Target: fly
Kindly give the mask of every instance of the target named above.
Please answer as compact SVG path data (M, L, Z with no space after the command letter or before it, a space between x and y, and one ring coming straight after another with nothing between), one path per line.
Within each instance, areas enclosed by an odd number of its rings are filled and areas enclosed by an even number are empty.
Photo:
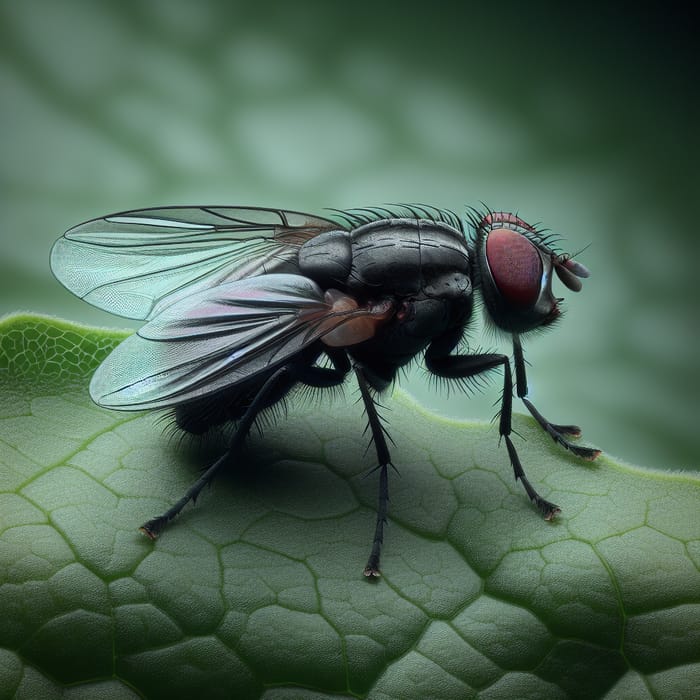
M512 213L470 210L464 220L449 211L422 205L338 211L327 217L275 209L232 207L179 207L146 209L115 214L83 223L67 231L52 248L51 267L58 280L83 300L118 315L147 321L139 331L122 342L99 366L90 382L90 395L97 405L116 410L173 409L178 428L199 435L220 424L233 423L236 428L228 449L169 510L145 523L140 530L152 540L222 469L234 463L251 428L261 413L279 402L298 384L323 389L339 386L351 372L358 383L377 457L379 482L375 531L364 575L378 578L388 503L388 471L392 463L386 432L374 397L392 385L399 369L421 354L430 373L460 383L501 367L504 378L498 426L517 480L547 521L561 511L558 506L542 498L527 479L511 437L513 389L543 429L559 444L581 458L594 460L601 452L571 442L582 433L577 426L551 424L529 400L521 337L555 322L562 312L551 290L553 271L568 289L578 292L589 271L567 254L555 251L554 240ZM472 318L475 291L481 296L488 321L513 342L514 382L509 355L497 353L455 354Z

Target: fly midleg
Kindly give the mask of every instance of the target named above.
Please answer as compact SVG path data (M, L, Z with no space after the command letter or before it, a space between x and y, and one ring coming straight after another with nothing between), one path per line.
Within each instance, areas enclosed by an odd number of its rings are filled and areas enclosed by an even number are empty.
M387 512L389 496L388 491L388 467L393 466L386 440L387 435L381 420L373 397L370 392L368 383L362 368L355 366L355 371L365 408L378 460L379 480L379 488L375 530L370 554L364 570L364 576L375 578L380 576L380 557L383 540L384 526L387 521Z

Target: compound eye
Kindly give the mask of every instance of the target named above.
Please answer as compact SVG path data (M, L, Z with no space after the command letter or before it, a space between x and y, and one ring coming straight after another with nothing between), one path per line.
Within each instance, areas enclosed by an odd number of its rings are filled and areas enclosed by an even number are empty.
M511 229L497 228L488 233L485 250L488 264L494 283L506 302L516 308L529 308L535 305L540 294L543 272L543 264L539 251L525 236Z

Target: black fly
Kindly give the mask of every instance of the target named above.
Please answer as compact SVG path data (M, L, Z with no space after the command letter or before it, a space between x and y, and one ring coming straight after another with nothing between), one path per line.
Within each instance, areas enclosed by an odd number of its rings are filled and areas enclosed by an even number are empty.
M142 525L141 531L153 539L223 468L233 462L257 417L300 384L323 389L340 385L351 371L357 378L378 460L379 490L376 527L365 576L379 577L380 552L387 515L390 450L373 395L390 387L399 369L422 352L427 369L436 376L461 382L500 367L504 374L499 426L516 477L547 521L555 517L560 508L541 497L528 481L510 436L513 386L509 356L495 353L453 354L472 318L474 289L479 289L489 321L513 340L516 393L545 431L558 443L584 459L595 459L600 451L571 444L569 438L581 435L578 426L550 424L528 399L521 335L551 324L560 314L559 301L551 292L553 271L570 290L579 291L588 271L568 255L555 252L550 238L512 213L470 210L467 222L473 235L465 236L465 225L453 212L420 205L393 208L369 208L337 212L328 218L276 209L229 207L171 207L124 212L89 221L69 230L52 248L51 263L54 274L69 290L100 309L148 322L113 351L94 373L89 394L98 405L117 410L174 409L178 427L198 435L215 425L232 422L237 426L229 448L168 511Z

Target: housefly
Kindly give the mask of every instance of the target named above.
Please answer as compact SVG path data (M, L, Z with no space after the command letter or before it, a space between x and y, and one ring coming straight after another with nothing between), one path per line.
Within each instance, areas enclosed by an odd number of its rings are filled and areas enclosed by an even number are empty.
M156 208L124 212L85 222L67 231L52 248L51 265L57 279L86 302L119 315L146 321L141 330L124 340L99 366L90 383L90 395L98 405L116 410L171 409L179 429L201 435L214 426L231 422L236 427L228 449L169 510L145 523L140 530L152 539L223 469L235 461L247 435L260 414L284 399L298 384L323 389L339 386L351 372L358 383L376 453L379 486L375 531L364 576L380 576L380 555L388 504L388 468L392 465L387 434L374 397L394 383L398 370L421 354L430 373L459 384L500 367L504 378L498 424L515 476L547 521L559 512L558 506L541 497L526 477L511 436L513 388L540 425L557 443L583 459L595 459L600 451L571 443L581 433L577 426L552 424L529 402L521 336L554 323L561 314L560 301L552 295L553 271L569 290L578 291L589 270L554 247L555 239L510 212L469 209L464 220L450 211L420 204L333 211L326 217L275 209L213 206ZM509 355L495 353L460 354L457 349L472 318L475 291L481 297L488 322L512 340L514 380Z

